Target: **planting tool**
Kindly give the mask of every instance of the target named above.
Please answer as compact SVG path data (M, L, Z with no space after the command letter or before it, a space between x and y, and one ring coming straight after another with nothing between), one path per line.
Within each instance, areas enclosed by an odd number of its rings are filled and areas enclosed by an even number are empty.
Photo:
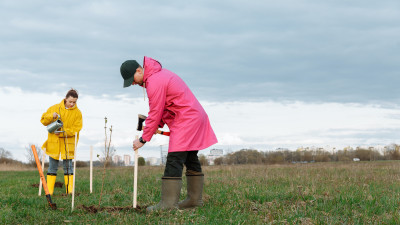
M138 166L138 149L136 150L134 150L134 183L133 200L133 208L136 208L137 206L137 182ZM136 135L136 140L138 139L138 135Z
M138 114L138 124L137 129L138 131L142 131L142 130L144 126L143 127L143 122L145 121L147 117L141 114ZM170 132L166 132L159 130L157 130L156 133L159 134L167 136L170 136Z
M44 154L45 150L44 148L42 155L43 153L42 158L42 173L44 170L45 155L45 152ZM41 196L42 186L42 182L40 178L39 187L39 191L38 196Z
M72 202L71 213L74 209L74 202L75 186L76 171L76 167L77 151L77 131L75 134L75 150L74 165L73 174L74 172L73 180L72 197Z
M38 156L35 145L31 145L31 147L33 154L35 158L36 164L38 168L39 174L42 181L44 192L45 190L46 197L50 207L55 210L57 209L56 203L53 203L51 199L51 196L48 190L47 183L44 176L40 162Z

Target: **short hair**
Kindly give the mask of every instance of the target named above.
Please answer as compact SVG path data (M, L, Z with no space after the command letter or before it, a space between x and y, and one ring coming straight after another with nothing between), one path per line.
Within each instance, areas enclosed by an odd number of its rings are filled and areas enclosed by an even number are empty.
M66 98L67 100L67 98L71 96L71 97L76 98L78 98L78 94L77 90L76 90L72 88L67 92L65 99Z

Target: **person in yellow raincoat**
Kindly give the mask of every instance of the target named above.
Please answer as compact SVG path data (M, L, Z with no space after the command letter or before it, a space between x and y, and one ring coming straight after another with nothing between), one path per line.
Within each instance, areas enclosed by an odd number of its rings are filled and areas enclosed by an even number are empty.
M82 128L82 112L77 108L78 92L74 89L70 89L63 100L58 104L52 106L41 116L41 122L45 127L58 119L62 120L63 126L53 133L48 133L48 138L41 148L46 150L46 153L49 157L49 167L47 173L47 183L50 194L53 195L56 178L60 156L63 161L64 177L66 192L68 194L72 193L73 177L74 172L72 165L72 159L74 159L75 145L75 133L77 133L77 139L79 139L79 133Z

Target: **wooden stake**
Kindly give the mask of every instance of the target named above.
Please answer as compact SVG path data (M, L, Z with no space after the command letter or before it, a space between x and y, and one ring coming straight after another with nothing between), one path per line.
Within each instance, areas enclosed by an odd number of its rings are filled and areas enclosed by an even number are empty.
M73 182L72 199L72 204L71 213L74 209L74 201L75 189L75 185L76 171L76 167L77 151L77 131L75 134L75 146L74 167L73 172L74 170Z
M42 172L44 172L44 167L45 157L45 153L46 149L45 149L41 152L43 152L42 155L43 153L42 158ZM38 197L39 196L41 196L42 186L42 182L40 178L39 189Z
M93 172L93 158L92 160L93 154L93 146L90 146L90 193L92 193L92 188Z
M134 150L134 183L133 200L133 208L136 208L137 206L137 182L138 166L138 150ZM138 139L138 135L136 135L136 140Z

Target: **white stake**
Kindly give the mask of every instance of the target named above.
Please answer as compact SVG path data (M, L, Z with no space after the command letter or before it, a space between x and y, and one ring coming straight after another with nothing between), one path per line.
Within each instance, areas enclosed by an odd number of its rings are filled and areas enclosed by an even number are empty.
M74 202L75 186L76 171L76 167L77 151L77 131L75 134L75 152L74 163L74 167L73 172L74 170L73 182L72 199L72 204L71 213L74 209Z
M42 152L42 172L44 172L44 167L45 157L45 153L46 149L45 148ZM42 186L42 182L40 178L39 188L39 192L38 195L41 196Z
M90 193L92 193L92 187L93 171L93 162L92 158L93 154L93 146L90 146Z
M136 208L137 204L137 182L138 166L138 150L134 150L134 183L133 200L133 208ZM136 139L138 139L138 135L136 135Z

